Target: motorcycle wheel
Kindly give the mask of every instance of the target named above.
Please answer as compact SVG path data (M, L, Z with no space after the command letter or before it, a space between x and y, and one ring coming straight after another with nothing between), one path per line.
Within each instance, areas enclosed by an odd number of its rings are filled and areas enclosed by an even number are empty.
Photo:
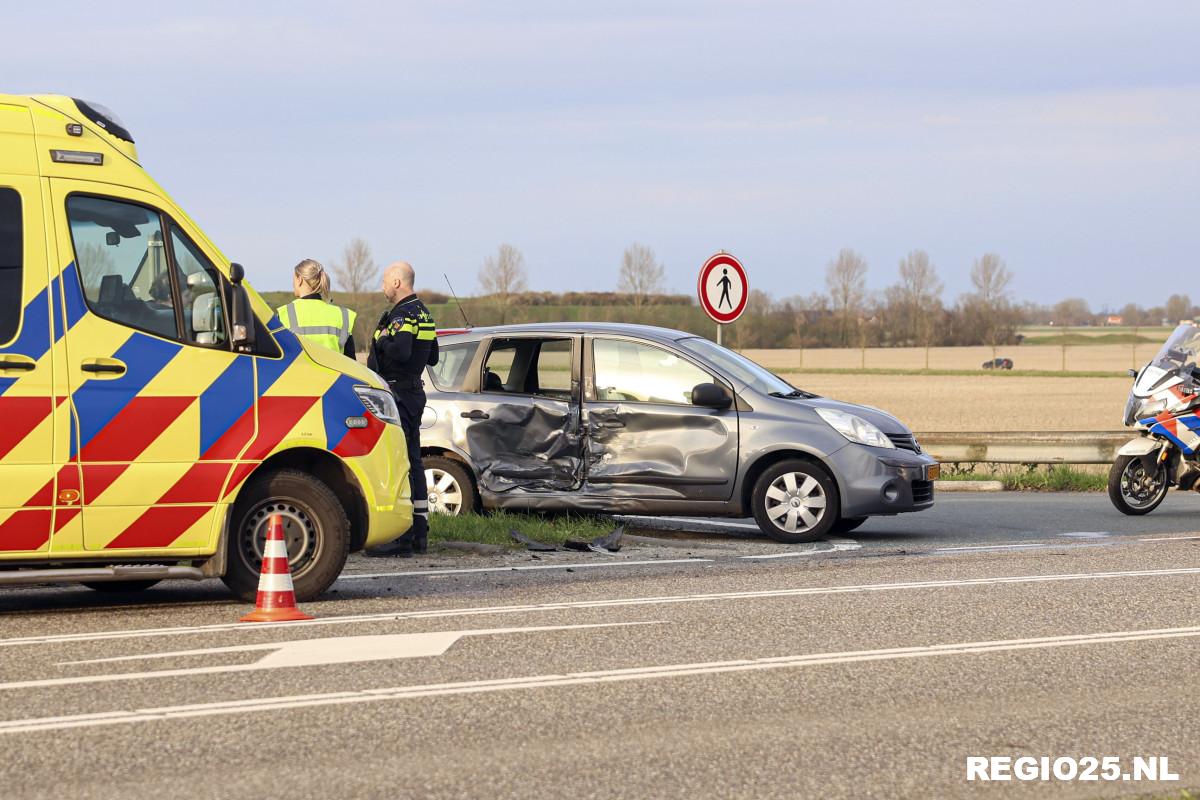
M1140 457L1134 456L1119 456L1111 468L1108 483L1108 493L1111 501L1117 510L1127 515L1143 515L1152 511L1161 504L1169 488L1165 466L1159 463L1154 473L1148 473Z

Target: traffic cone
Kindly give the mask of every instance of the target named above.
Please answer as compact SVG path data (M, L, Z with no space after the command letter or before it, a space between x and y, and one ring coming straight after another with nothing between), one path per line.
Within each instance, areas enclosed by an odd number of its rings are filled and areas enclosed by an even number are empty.
M241 622L273 622L310 620L314 617L302 613L296 605L281 517L273 514L269 520L255 611L241 618Z

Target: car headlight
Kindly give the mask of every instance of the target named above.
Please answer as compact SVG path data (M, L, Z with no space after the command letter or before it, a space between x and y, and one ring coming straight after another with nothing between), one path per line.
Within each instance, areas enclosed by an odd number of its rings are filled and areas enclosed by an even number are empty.
M882 448L895 449L895 444L878 428L863 418L838 409L822 408L817 408L816 412L832 427L851 442Z
M399 412L394 398L390 391L360 385L353 388L366 410L383 422L400 426Z

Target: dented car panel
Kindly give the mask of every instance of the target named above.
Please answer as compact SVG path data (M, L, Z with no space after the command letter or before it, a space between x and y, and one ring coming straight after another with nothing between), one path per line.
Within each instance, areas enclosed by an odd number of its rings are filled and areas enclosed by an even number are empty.
M897 514L933 506L932 482L924 480L935 460L922 453L910 430L886 412L795 392L768 392L723 359L706 357L717 346L686 333L646 326L593 323L555 323L478 329L443 337L441 351L459 352L459 381L433 379L421 443L427 452L456 456L471 468L484 508L724 516L746 516L755 480L769 464L795 457L822 466L835 483L841 518ZM886 448L853 443L823 419L817 409L838 409L864 419L897 444ZM694 406L692 389L710 382L729 395L728 407Z

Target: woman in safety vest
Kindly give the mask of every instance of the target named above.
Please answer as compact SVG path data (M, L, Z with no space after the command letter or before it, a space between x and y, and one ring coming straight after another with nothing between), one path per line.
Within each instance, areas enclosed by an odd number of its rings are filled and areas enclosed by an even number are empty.
M286 328L336 352L341 352L351 358L355 358L355 347L351 332L357 315L354 311L333 304L330 300L330 280L321 264L313 259L305 259L294 267L293 289L297 299L277 310L278 315Z

